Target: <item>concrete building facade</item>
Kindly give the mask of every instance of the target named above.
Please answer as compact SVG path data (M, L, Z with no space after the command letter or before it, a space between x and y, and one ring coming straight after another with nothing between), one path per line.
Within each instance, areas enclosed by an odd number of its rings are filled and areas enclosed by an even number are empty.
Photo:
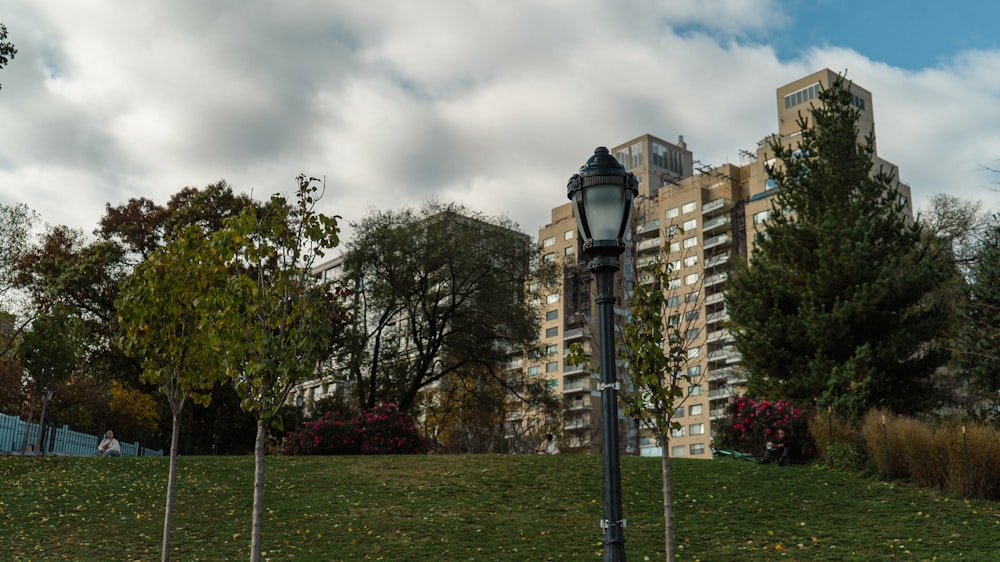
M624 297L635 283L647 282L637 272L652 259L671 261L675 278L667 290L668 323L680 329L687 352L686 374L690 377L675 418L683 426L673 434L669 444L671 457L711 458L713 425L723 418L729 399L746 391L746 373L727 326L729 316L725 301L727 281L736 263L747 263L756 235L763 230L773 209L774 182L767 177L766 166L775 164L770 145L775 140L794 146L801 133L799 114L808 116L810 105L818 103L818 94L837 80L837 74L827 68L776 89L778 133L758 142L755 151L741 151L739 164L705 165L698 162L681 137L674 143L646 134L611 148L612 155L639 179L640 191L635 203L633 237L628 241L619 284ZM571 206L567 204L552 209L552 222L538 231L544 259L563 261L562 285L553 289L545 313L541 336L550 353L541 364L527 367L549 380L549 386L561 394L566 404L561 444L568 449L595 447L599 444L600 400L596 377L588 369L567 365L561 360L572 343L580 343L597 364L596 325L591 325L593 301ZM659 456L662 450L652 437L629 421L622 418L620 435L625 453ZM874 124L872 93L851 83L852 103L860 112L858 143L864 143ZM897 185L911 218L909 185ZM896 166L876 156L874 167L896 171ZM623 303L618 318L628 316Z

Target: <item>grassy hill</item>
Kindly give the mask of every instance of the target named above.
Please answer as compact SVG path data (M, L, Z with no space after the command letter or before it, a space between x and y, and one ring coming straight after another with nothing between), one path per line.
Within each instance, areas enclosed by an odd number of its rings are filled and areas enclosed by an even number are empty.
M597 456L507 456L269 457L268 462L263 543L269 560L601 560L601 459ZM777 467L732 460L697 461L680 459L673 462L678 559L708 561L801 560L1000 560L1000 506L990 502L971 502L899 484L887 484L812 466ZM9 560L158 560L167 469L167 458L72 458L42 459L0 458L0 551ZM252 457L181 457L173 536L174 560L244 560L248 555L253 469ZM659 459L624 457L622 463L626 548L629 561L664 559Z

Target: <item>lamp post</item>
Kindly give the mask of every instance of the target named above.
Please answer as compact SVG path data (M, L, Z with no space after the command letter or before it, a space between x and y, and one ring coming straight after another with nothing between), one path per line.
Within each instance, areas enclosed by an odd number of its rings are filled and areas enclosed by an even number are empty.
M604 561L625 561L621 487L620 476L617 393L621 385L616 379L616 348L614 340L614 275L620 268L619 257L625 249L624 236L630 223L634 199L638 192L636 178L610 154L606 147L598 147L579 172L570 178L567 186L568 198L572 201L580 235L583 240L583 252L589 261L589 268L595 275L597 286L596 302L598 313L602 414L602 454L604 485L604 518L601 525L604 530Z

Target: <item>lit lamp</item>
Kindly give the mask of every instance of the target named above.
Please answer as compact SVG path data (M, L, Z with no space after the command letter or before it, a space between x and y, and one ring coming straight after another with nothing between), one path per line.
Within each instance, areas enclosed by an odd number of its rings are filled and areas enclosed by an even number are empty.
M614 336L614 275L620 268L619 257L625 249L624 236L630 225L634 199L638 192L636 177L615 159L605 147L597 147L594 154L568 182L568 198L572 201L580 235L583 240L583 252L596 279L597 288L596 299L598 314L602 409L602 453L604 484L604 561L624 561L625 557L619 453L617 392L621 388L616 379L616 358Z

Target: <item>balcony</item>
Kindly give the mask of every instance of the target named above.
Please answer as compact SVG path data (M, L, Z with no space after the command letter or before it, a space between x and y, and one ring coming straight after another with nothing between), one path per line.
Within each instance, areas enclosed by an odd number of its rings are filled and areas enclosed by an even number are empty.
M725 209L729 206L729 201L724 198L720 198L711 201L703 205L702 212L703 215L707 215L719 210Z
M728 229L730 222L730 217L727 215L722 215L704 222L702 228L703 232L707 233L724 227Z
M708 377L708 381L711 382L723 380L727 380L732 374L733 376L735 372L732 367L723 367L709 371L707 375Z
M577 329L565 330L563 337L564 342L569 342L582 339L586 336L583 328L575 328Z
M732 340L732 338L728 330L724 329L720 329L715 331L709 332L706 337L706 343L714 343L723 342L727 343Z
M722 361L731 362L730 360L735 357L740 359L741 357L735 346L726 346L721 349L713 351L708 354L708 360L714 362Z
M728 278L728 273L724 272L706 277L704 282L704 286L707 287L713 286L725 282Z
M639 242L636 246L636 252L642 252L650 250L659 249L661 241L660 237L655 237Z
M641 225L637 230L637 234L641 236L650 232L658 232L660 224L659 225L659 220L654 220Z
M565 394L584 392L589 392L591 390L590 381L584 378L585 379L575 379L564 383L563 390Z
M592 408L591 400L587 396L582 399L578 400L566 400L566 408L567 412L572 411L576 411L591 410Z
M714 421L725 418L726 416L725 408L714 409L710 410L710 421Z
M730 239L728 233L724 233L719 235L705 239L703 243L703 249L707 250L716 247L721 246L728 243Z
M714 267L727 264L729 261L730 257L728 252L713 256L705 261L705 269L713 268Z
M720 291L712 294L705 297L704 304L707 306L716 304L725 301L725 293Z
M733 391L730 387L721 388L709 391L709 400L716 400L726 398L733 396Z
M728 309L727 311L724 307L721 311L710 314L706 317L706 325L715 324L715 323L724 322L729 320Z

